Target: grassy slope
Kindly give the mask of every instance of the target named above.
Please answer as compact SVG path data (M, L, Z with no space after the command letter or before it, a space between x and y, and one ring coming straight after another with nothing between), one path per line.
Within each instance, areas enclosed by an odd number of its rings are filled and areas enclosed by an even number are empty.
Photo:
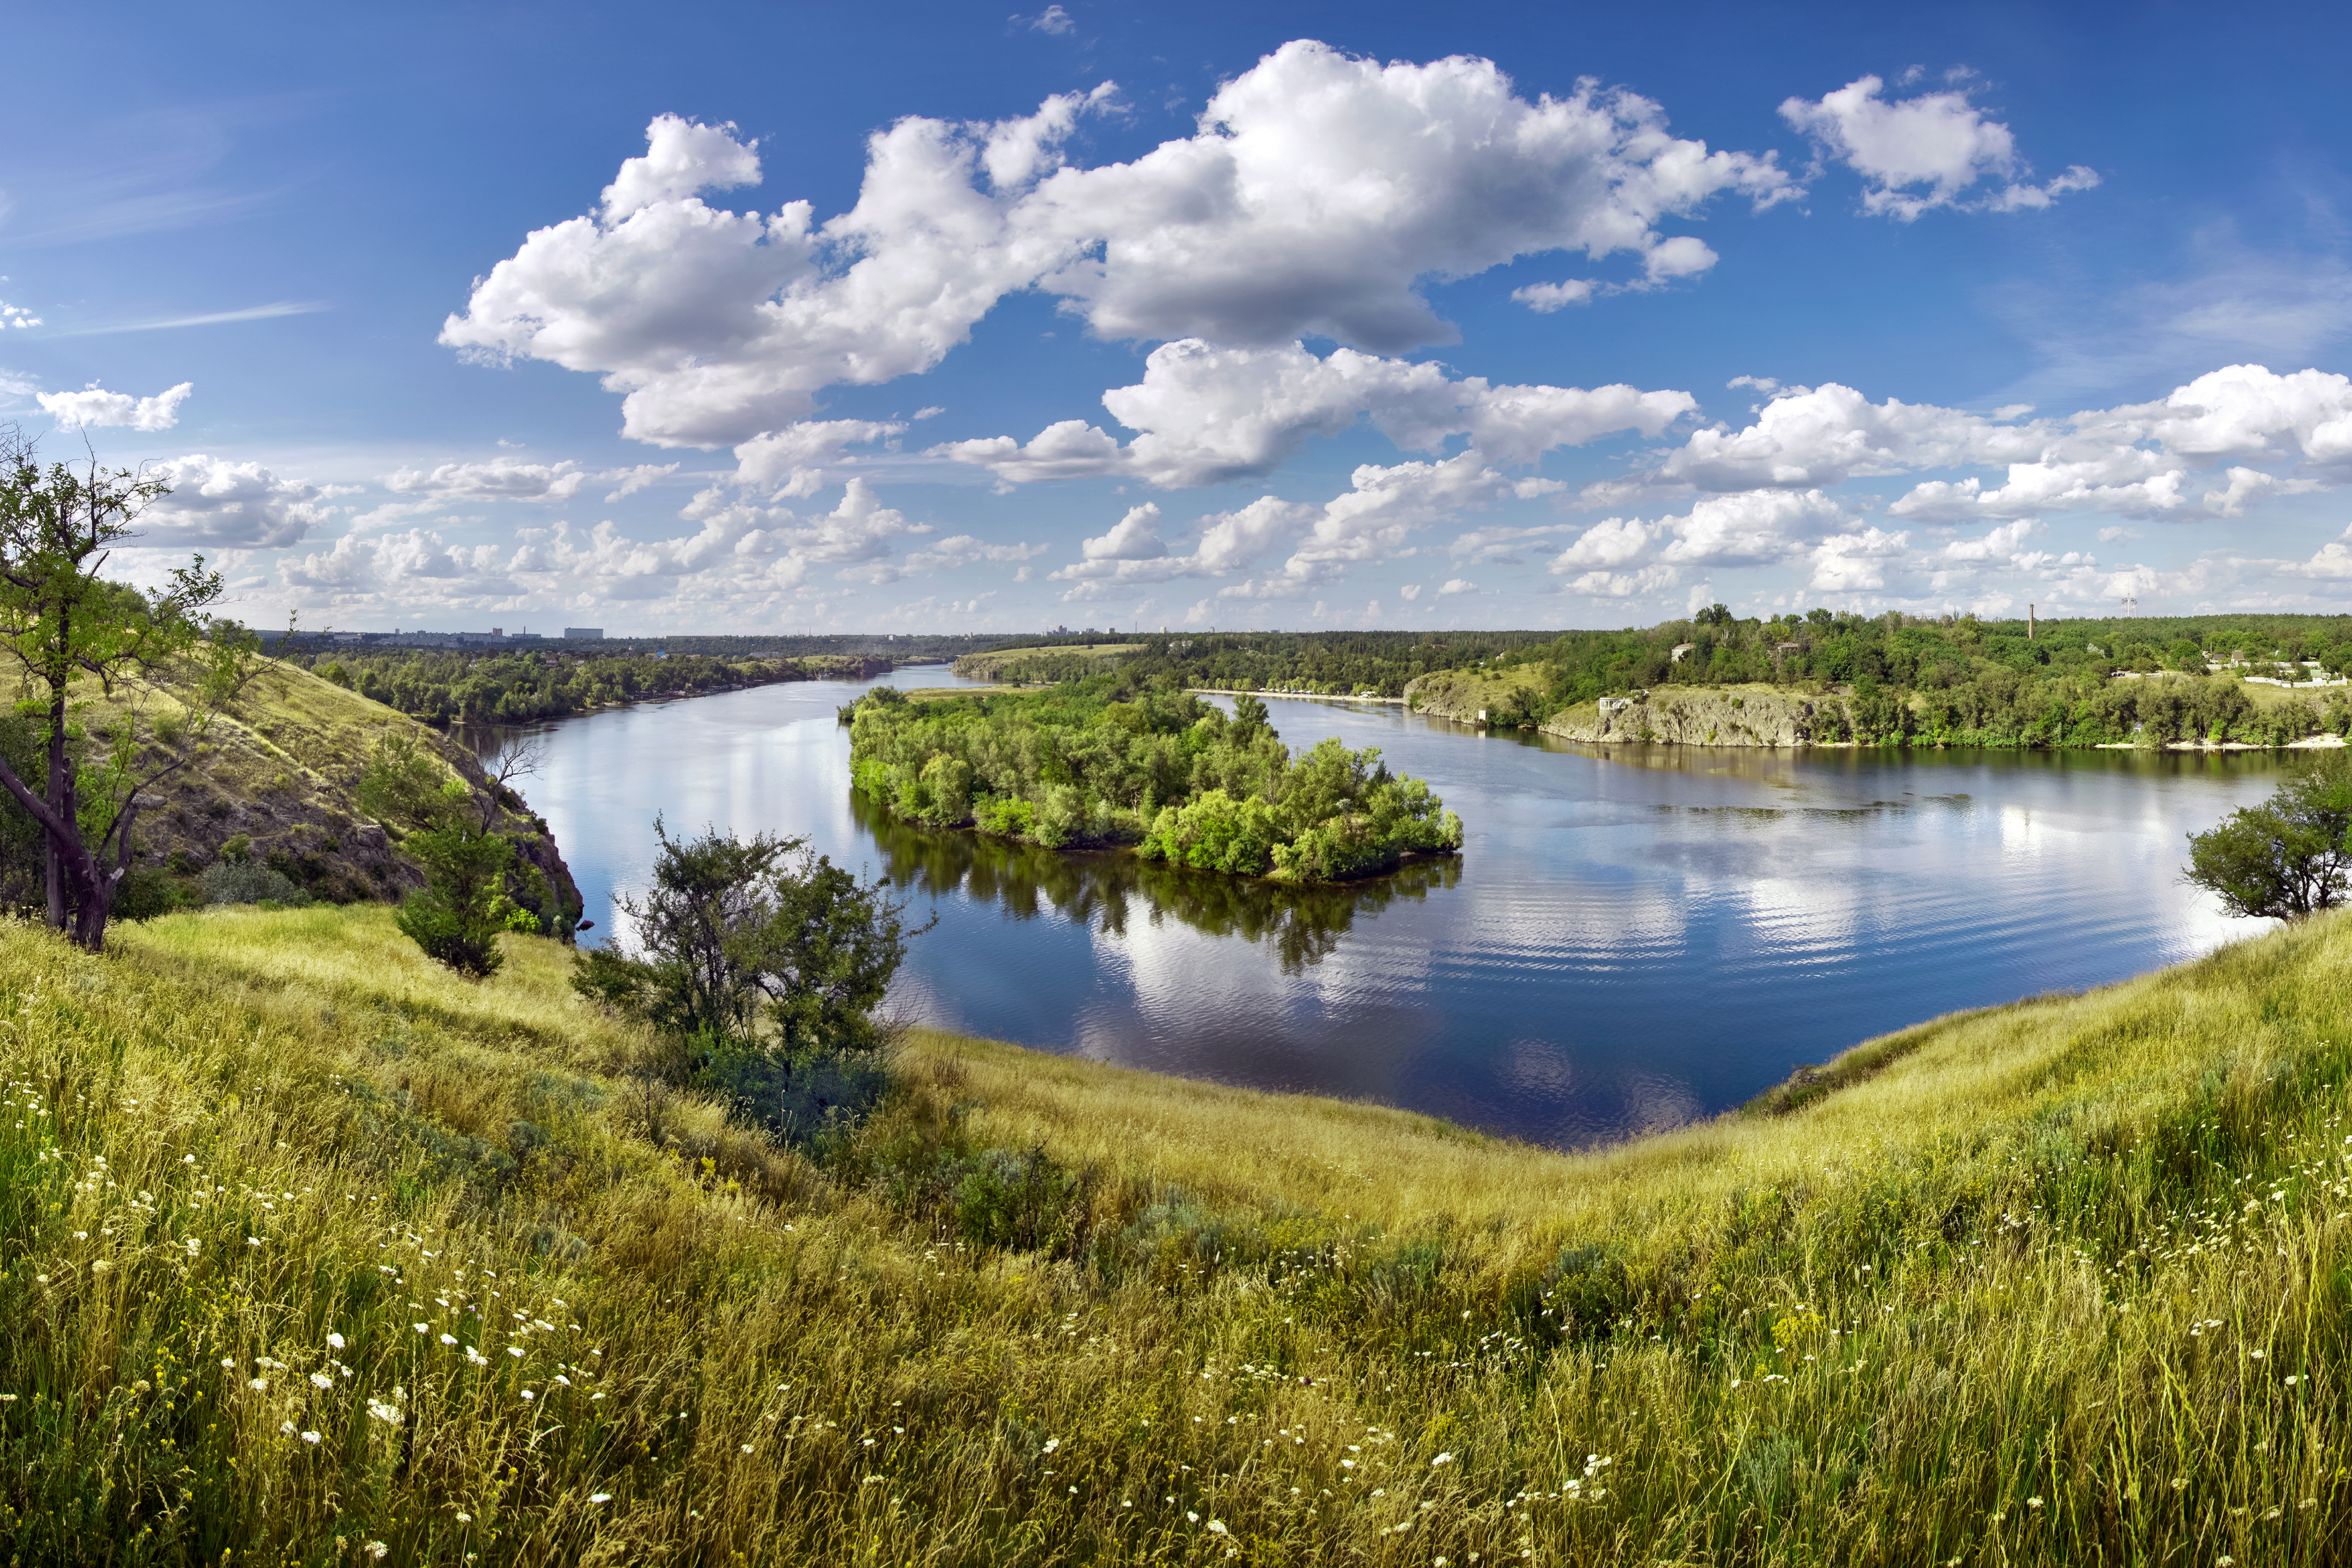
M365 909L188 914L126 930L108 958L76 956L34 929L0 929L0 1533L25 1561L345 1560L379 1540L394 1561L969 1563L1669 1563L2342 1562L2352 1550L2344 1426L2352 1282L2345 1110L2352 921L2329 918L2108 990L1937 1021L1876 1044L1811 1101L1572 1157L1498 1142L1400 1111L1202 1086L980 1042L918 1038L899 1098L824 1172L728 1129L712 1107L632 1085L649 1042L566 996L555 944L515 938L507 972L477 989L431 969ZM1049 1247L995 1246L1010 1212Z
M420 871L388 844L383 829L359 811L352 795L369 752L381 735L409 733L478 786L484 781L469 752L437 731L292 665L268 660L231 710L216 718L192 765L171 774L149 793L161 803L142 814L137 826L138 863L161 867L180 850L184 865L209 865L228 839L246 835L257 860L277 853L308 864L310 890L331 899L396 898L425 880ZM91 726L103 731L112 705L100 700L88 712ZM532 826L517 814L500 814L506 831L529 835ZM166 716L184 711L167 695L146 699Z

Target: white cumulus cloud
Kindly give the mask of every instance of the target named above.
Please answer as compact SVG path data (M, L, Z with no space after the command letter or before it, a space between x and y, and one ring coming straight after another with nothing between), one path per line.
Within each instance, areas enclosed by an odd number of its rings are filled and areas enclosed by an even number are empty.
M1909 221L1934 208L1968 205L1989 210L2011 211L2046 207L2060 195L2097 185L2096 172L2078 164L2041 186L2019 179L2026 171L2010 128L1973 105L1964 86L1899 100L1885 98L1883 79L1867 74L1814 101L1792 96L1780 106L1783 120L1811 139L1823 156L1852 166L1864 179L1864 211ZM1964 199L1982 183L1987 187L1971 201Z
M886 505L863 478L850 480L839 503L829 512L805 516L786 508L738 504L710 510L694 533L651 541L630 538L609 520L582 531L567 522L517 531L511 550L495 543L449 544L439 531L418 528L375 537L350 534L326 549L280 563L280 575L288 586L321 591L338 602L404 605L492 605L526 595L555 595L576 608L652 601L675 613L697 605L715 605L742 614L801 586L814 568L831 566L837 575L871 583L894 581L901 568L891 557L894 541L931 531ZM950 555L1007 560L1003 548L961 540ZM1013 546L1011 551L1037 553L1035 547Z
M1704 244L1658 228L1728 192L1767 205L1797 188L1771 157L1719 151L1670 134L1658 104L1586 82L1566 98L1523 99L1492 62L1468 58L1383 65L1306 40L1287 44L1218 89L1194 132L1127 163L1078 168L1063 153L1081 116L1115 101L1112 86L1048 99L1034 115L983 123L908 117L869 138L865 181L854 208L820 224L805 200L763 214L709 207L701 193L751 184L760 176L759 151L730 130L663 115L648 128L648 153L627 162L597 211L535 231L478 282L441 341L479 358L537 358L600 376L624 397L624 432L665 446L736 445L807 416L824 386L873 384L932 368L1004 294L1034 287L1058 298L1100 335L1273 347L1313 334L1386 353L1454 336L1418 291L1424 279L1468 277L1521 257L1559 251L1641 256L1646 278L1685 276L1713 262Z
M484 501L557 502L571 500L595 476L569 459L553 464L530 463L498 458L488 462L450 462L428 469L403 468L381 477L380 483L390 492L432 500L435 504Z
M403 468L379 478L383 488L394 494L419 498L416 501L394 503L371 514L371 520L384 521L453 505L492 502L559 503L574 500L590 484L616 486L603 498L608 502L645 489L678 471L680 464L646 465L600 471L587 469L570 458L553 463L534 463L499 457L486 462L448 462L428 468Z
M807 497L828 486L833 470L851 460L846 448L889 439L905 432L906 423L863 420L803 421L761 436L735 447L738 482L769 489L783 497Z
M184 382L149 398L106 391L94 382L82 391L37 395L37 403L64 428L92 426L126 426L141 432L156 433L172 428L177 422L177 408L193 392L193 384Z
M170 489L142 517L135 542L142 547L179 549L193 547L279 548L294 544L329 517L330 490L305 481L283 478L254 462L236 463L196 453L152 466L146 472Z
M1505 467L1532 463L1546 451L1629 430L1654 437L1697 405L1687 392L1641 390L1621 384L1593 389L1491 384L1483 377L1453 378L1437 363L1414 363L1342 348L1319 358L1297 342L1273 348L1221 348L1198 338L1161 344L1148 357L1142 383L1105 392L1102 402L1119 423L1140 433L1129 444L1075 418L1050 426L1024 445L1005 436L946 444L936 453L981 466L1013 482L1117 475L1171 489L1265 476L1293 456L1309 435L1338 436L1364 417L1402 448L1435 452L1458 435Z

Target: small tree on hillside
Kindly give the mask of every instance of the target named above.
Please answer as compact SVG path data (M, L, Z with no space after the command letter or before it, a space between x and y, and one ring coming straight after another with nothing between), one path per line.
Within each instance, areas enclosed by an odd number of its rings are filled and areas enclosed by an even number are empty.
M903 958L908 930L902 907L879 884L867 883L805 849L805 840L760 834L744 842L713 829L689 842L672 840L657 817L658 855L652 887L643 897L619 900L642 948L636 955L602 948L579 954L573 985L583 995L638 1013L667 1032L717 1050L734 1046L772 1046L786 1051L865 1049L879 1040L870 1016Z
M404 900L396 922L427 956L471 979L488 978L503 965L498 940L501 931L538 932L541 922L514 897L518 892L541 908L552 907L551 894L539 868L520 859L514 840L491 830L499 799L489 795L478 816L468 808L469 788L411 734L392 732L378 739L354 792L362 811L405 831L401 848L424 867L428 884ZM522 772L520 762L492 780L493 791L505 790L503 780Z
M79 474L62 463L41 468L30 445L12 431L0 432L0 647L18 665L22 697L17 709L40 725L47 777L29 781L0 753L0 784L39 826L46 840L47 921L97 951L129 865L131 828L144 786L184 764L224 687L253 656L252 645L227 628L207 654L198 652L207 626L197 616L222 594L221 574L205 570L202 558L168 574L164 586L152 595L99 575L113 547L132 536L132 524L167 489L129 470L102 470L94 458ZM88 775L72 753L78 684L90 679L110 697L125 682L190 679L198 695L196 724L179 730L177 754L142 774L146 752L133 721L118 725L108 754Z
M2208 832L2189 835L2192 860L2184 872L2188 880L2218 895L2231 913L2243 917L2296 919L2341 903L2352 883L2352 847L2347 847L2347 834L2352 834L2352 760L2339 753L2311 761L2281 784L2268 802L2237 810Z

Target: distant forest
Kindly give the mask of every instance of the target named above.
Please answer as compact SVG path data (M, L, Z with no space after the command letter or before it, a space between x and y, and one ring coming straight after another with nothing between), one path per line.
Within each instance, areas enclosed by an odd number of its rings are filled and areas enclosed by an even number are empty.
M889 659L829 655L797 659L714 657L676 653L591 654L575 648L570 651L394 650L381 653L330 653L295 656L293 661L333 682L419 719L436 722L522 723L563 717L632 700L693 695L779 682L878 674L890 668Z
M1398 697L1417 675L1471 668L1505 681L1512 705L1494 713L1496 723L1537 723L1579 703L1660 689L1766 682L1830 696L1816 738L1889 743L2034 746L2194 740L2272 745L2352 726L2352 689L2247 686L2242 675L2305 683L2352 669L2352 616L2237 616L2042 621L2030 637L2025 621L1828 612L1740 620L1718 605L1686 619L1619 631L1232 633L1147 635L1128 663L1198 688ZM1088 670L1066 637L1035 641L1035 657L1002 662L1004 679L1058 682Z

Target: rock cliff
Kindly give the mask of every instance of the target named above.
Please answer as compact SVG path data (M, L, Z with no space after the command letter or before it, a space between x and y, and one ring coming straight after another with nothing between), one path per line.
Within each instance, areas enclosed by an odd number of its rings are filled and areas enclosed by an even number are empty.
M1546 706L1525 672L1512 670L1495 675L1460 669L1421 676L1404 689L1408 705L1420 712L1468 723L1490 723L1535 728L1561 738L1594 743L1654 742L1773 747L1843 743L1853 732L1846 703L1837 695L1809 695L1762 683L1726 687L1673 687L1579 705L1551 713L1538 724L1522 721Z
M1638 694L1603 710L1602 704L1588 703L1553 714L1540 728L1546 732L1574 740L1601 743L1633 742L1774 747L1846 742L1853 732L1845 703L1837 696L1807 696L1766 684L1719 688L1681 687Z

